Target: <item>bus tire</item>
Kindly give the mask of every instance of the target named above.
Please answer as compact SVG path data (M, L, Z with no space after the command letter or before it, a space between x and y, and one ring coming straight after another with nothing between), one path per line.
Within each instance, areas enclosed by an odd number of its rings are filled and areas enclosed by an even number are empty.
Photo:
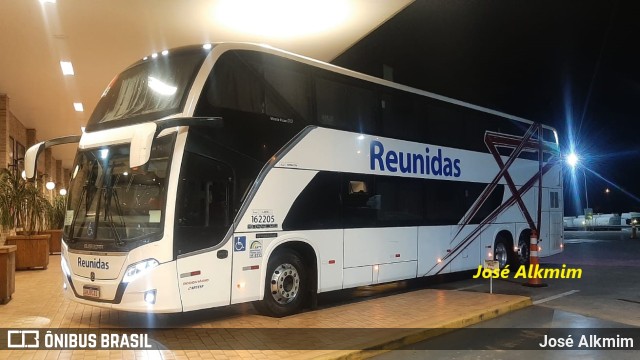
M262 301L254 303L254 306L258 312L264 315L276 317L281 317L291 315L298 312L302 309L308 289L307 273L300 255L295 251L288 249L282 249L273 254L268 262L265 281L264 296Z
M518 242L518 247L520 250L514 260L514 267L518 267L523 265L525 266L529 265L530 257L530 237L531 231L523 231L520 235Z
M509 241L503 238L499 237L496 241L494 245L494 260L498 261L498 264L501 269L506 267L508 265L513 263L515 255L513 250L513 246L509 244Z

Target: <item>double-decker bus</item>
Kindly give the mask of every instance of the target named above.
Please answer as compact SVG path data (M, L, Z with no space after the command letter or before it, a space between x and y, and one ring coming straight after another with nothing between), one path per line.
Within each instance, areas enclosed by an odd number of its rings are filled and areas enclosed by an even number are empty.
M179 312L253 301L261 312L276 316L293 314L314 301L317 293L477 268L487 258L496 258L502 266L528 263L530 234L533 229L540 233L540 257L561 252L563 221L560 155L556 130L524 119L358 73L262 45L222 43L173 49L166 54L142 59L116 76L108 85L81 135L55 139L34 145L27 153L26 175L34 177L37 155L48 147L73 141L79 142L69 186L61 257L65 294L79 303L135 312Z

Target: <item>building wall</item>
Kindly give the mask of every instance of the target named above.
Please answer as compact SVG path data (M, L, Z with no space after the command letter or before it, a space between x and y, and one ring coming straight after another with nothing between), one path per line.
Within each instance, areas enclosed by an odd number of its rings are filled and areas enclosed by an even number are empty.
M21 161L24 157L26 149L38 142L37 133L37 129L27 129L11 111L10 106L10 97L5 94L0 94L0 168L10 168L16 165L21 172L24 168L24 161ZM51 149L47 149L38 159L37 169L39 176L44 176L45 181L53 181L56 185L56 192L68 183L64 178L65 173L69 173L68 169L62 169L62 161L56 159L52 154Z

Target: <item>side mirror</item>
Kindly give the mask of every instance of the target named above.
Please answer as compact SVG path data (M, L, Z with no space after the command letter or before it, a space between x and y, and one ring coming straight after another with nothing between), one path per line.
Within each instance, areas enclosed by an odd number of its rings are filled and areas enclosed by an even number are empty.
M130 149L130 167L133 168L139 167L146 164L149 160L152 147L153 140L156 134L157 126L155 123L145 123L139 128L137 128L131 140Z
M25 155L25 171L27 179L33 179L35 176L38 158L41 153L46 149L54 146L73 143L79 143L81 136L79 135L70 135L72 136L67 136L53 139L38 143L30 147L27 151Z

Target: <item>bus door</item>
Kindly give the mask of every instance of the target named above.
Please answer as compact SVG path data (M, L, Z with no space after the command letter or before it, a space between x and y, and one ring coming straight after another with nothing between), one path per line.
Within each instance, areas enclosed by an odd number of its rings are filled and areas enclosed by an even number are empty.
M217 160L186 151L181 170L176 201L176 209L174 231L174 252L177 258L178 279L183 308L186 311L230 304L230 298L232 242L229 240L232 221L233 171L229 166Z

